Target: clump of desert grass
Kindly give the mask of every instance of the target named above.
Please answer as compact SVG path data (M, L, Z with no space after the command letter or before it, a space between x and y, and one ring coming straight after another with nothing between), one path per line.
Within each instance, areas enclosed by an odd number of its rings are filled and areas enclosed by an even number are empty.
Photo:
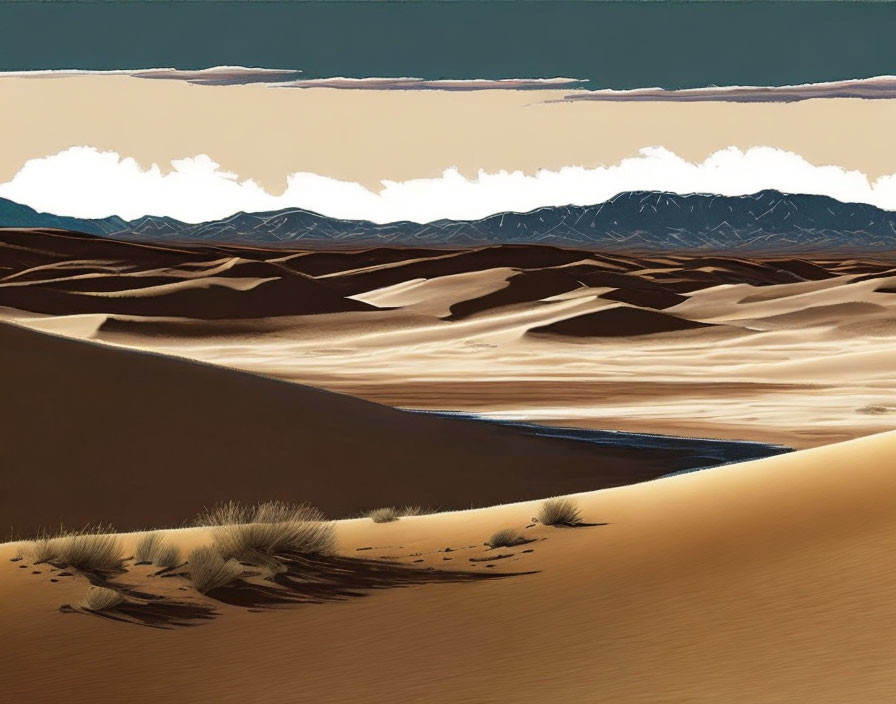
M514 547L531 541L522 536L516 529L510 528L506 528L497 531L486 541L486 545L493 549L501 547Z
M578 507L575 502L567 498L552 498L544 501L540 506L536 517L543 525L571 527L583 525Z
M242 568L238 561L232 558L226 560L216 546L201 546L192 550L188 555L189 572L192 583L199 592L206 593L212 590L225 586L238 578L242 573Z
M135 555L135 564L153 564L158 552L162 545L162 536L157 532L150 532L142 535L136 544Z
M135 551L135 564L151 564L165 569L180 565L181 552L177 546L166 542L161 533L157 532L146 533L138 540Z
M27 544L21 550L23 554L27 554L35 564L46 563L53 561L57 557L58 551L58 547L57 538L42 533L39 537Z
M218 526L242 523L248 521L248 508L239 502L235 501L221 502L210 509L206 508L195 518L194 523L198 526Z
M123 546L119 537L112 532L112 528L108 526L85 527L82 531L62 531L52 536L45 534L30 543L27 550L35 563L49 563L66 566L85 572L115 571L121 569L123 558Z
M92 586L88 588L82 607L94 612L99 612L109 610L114 608L121 604L124 600L123 595L116 590L99 586Z
M212 541L224 559L234 558L247 563L267 565L276 564L276 556L293 554L306 555L329 555L335 551L335 534L334 527L317 508L309 505L275 501L245 506L233 500L205 511L196 518L197 525L212 527Z
M181 564L181 551L178 546L170 544L164 544L159 547L152 563L162 569L170 569Z
M365 515L376 523L386 523L396 521L403 517L416 516L434 512L417 505L408 505L403 507L389 506L370 510Z
M384 523L393 522L399 520L400 516L399 510L395 507L383 507L381 508L373 509L368 512L367 515L374 523Z

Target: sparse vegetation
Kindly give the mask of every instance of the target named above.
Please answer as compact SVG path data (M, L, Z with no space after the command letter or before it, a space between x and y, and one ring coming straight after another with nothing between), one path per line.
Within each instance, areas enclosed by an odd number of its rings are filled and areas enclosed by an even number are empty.
M173 568L181 563L181 550L175 545L170 544L166 545L162 544L157 550L154 561L155 565L163 569Z
M162 568L169 568L180 564L181 553L179 548L175 545L167 544L161 534L157 532L151 532L143 535L138 541L135 552L135 564L152 564Z
M578 507L573 501L567 498L552 498L544 501L539 508L537 515L538 520L544 525L559 526L572 526L583 525Z
M157 532L146 533L138 540L135 551L135 563L154 563L162 543L162 536Z
M236 559L225 559L215 546L202 546L194 549L189 553L188 558L190 577L196 589L203 593L222 587L232 582L239 577L242 572L242 568Z
M120 569L123 556L123 547L119 538L112 531L111 527L98 526L93 528L88 527L78 532L63 532L53 537L45 535L32 542L29 551L35 563L49 562L65 565L85 572L110 571Z
M50 562L57 558L58 550L58 546L57 539L44 534L30 542L24 550L31 558L35 564Z
M368 511L367 516L375 523L384 523L397 521L401 515L396 507L383 507Z
M436 512L430 509L425 509L418 505L407 505L401 508L393 506L373 509L364 514L376 523L384 523L396 521L403 517L423 515Z
M216 505L210 509L206 509L195 518L195 525L200 526L214 526L229 525L249 522L250 518L249 508L236 501L228 501Z
M307 504L292 504L284 502L268 502L246 507L236 502L227 502L203 513L196 519L199 525L213 526L212 537L216 547L224 558L233 558L251 563L271 564L273 556L292 553L303 554L331 554L336 546L333 524L327 521L319 510Z
M97 586L90 586L87 592L83 606L91 611L98 612L108 610L114 608L123 602L124 598L121 593L113 589Z
M88 572L116 570L120 568L124 549L118 536L107 532L108 528L99 527L94 530L86 529L79 533L73 533L59 538L58 560L62 563L79 570Z
M494 549L500 547L514 547L531 541L523 537L516 529L506 528L496 532L490 537L486 543L490 548Z

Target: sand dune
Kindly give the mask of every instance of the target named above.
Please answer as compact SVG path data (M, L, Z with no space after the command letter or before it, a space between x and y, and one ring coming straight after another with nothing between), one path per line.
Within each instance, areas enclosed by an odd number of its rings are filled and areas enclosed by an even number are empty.
M409 312L430 315L437 317L449 317L458 300L488 298L496 292L505 290L508 286L508 279L515 276L515 270L508 267L503 267L437 277L433 279L415 279L354 296L353 298L382 308L397 307Z
M45 568L7 562L15 546L0 546L0 619L9 646L0 666L5 693L15 701L48 702L64 698L97 702L148 702L174 696L199 702L280 701L297 696L318 702L483 702L564 700L638 702L887 701L896 683L893 635L886 626L896 615L891 593L896 564L891 537L896 526L896 477L891 470L896 437L893 433L750 463L576 496L585 519L602 525L578 529L526 528L538 502L411 518L380 526L364 519L337 524L341 554L389 559L410 567L531 574L473 583L424 584L404 589L383 589L339 603L307 604L254 613L242 607L212 602L218 616L201 626L165 632L83 615L58 613L57 606L82 599L87 581L76 576L50 583ZM511 557L488 564L469 560L490 554L481 544L495 529L515 526L537 542L500 552ZM168 534L185 548L209 539L196 529ZM167 589L159 578L136 578L141 589Z
M493 417L818 445L894 427L896 420L892 277L892 262L615 256L556 249L494 247L465 251L389 250L329 253L255 248L130 245L67 233L0 230L0 316L19 325L0 324L0 441L5 477L0 513L15 530L110 520L123 530L178 524L219 500L309 499L332 515L353 515L362 508L409 503L470 510L404 518L386 525L359 518L336 523L339 553L326 567L307 561L303 602L265 608L263 575L250 576L220 598L202 597L180 575L165 579L133 564L111 583L152 604L183 600L186 622L165 620L166 631L58 610L85 597L87 578L16 557L16 545L0 544L0 626L8 646L0 663L0 688L11 701L258 702L504 702L585 701L658 702L888 701L896 682L892 622L896 515L895 432L656 481L677 458L671 453L600 449L489 424L414 414L290 382L304 382L406 407L471 409ZM563 529L531 523L543 496L573 493L589 526ZM516 528L532 543L490 552L482 543L501 528ZM186 550L211 540L206 528L167 530L166 539ZM132 552L137 535L121 538Z
M892 261L860 259L742 258L718 255L639 256L531 246L447 250L386 248L332 252L209 244L173 247L110 241L71 232L0 230L0 318L38 329L247 370L409 408L477 411L543 423L766 441L805 447L891 429L896 415L862 413L867 406L890 407L896 394L896 358L892 354L896 302Z
M684 455L678 451L641 451L623 448L599 450L582 443L541 437L470 421L407 413L349 397L207 365L74 341L0 324L0 368L4 399L0 429L5 475L0 511L11 529L30 534L42 527L108 522L127 530L152 524L177 525L211 503L235 498L248 501L292 498L312 501L331 515L352 515L363 509L396 503L457 508L641 481L668 472L668 463Z
M651 308L665 308L687 299L647 279L615 271L617 265L611 265L612 269L608 271L605 263L592 260L579 263L520 271L509 280L506 287L486 295L460 301L451 307L452 319L461 319L473 314L513 304L536 301L554 297L583 288L609 288L613 290L600 292L602 297L611 300L628 302Z
M302 276L290 276L285 278L249 279L211 277L159 283L159 279L146 281L146 288L116 290L112 292L95 290L103 287L90 280L63 282L35 290L19 286L0 286L0 305L15 308L24 308L47 315L95 313L152 316L178 316L201 319L234 319L374 309L365 303L344 298ZM55 286L66 286L72 289L94 288L90 291L58 290Z
M335 289L352 295L401 283L410 280L424 278L444 277L449 275L502 267L543 267L571 263L588 255L584 252L557 248L525 245L508 245L473 249L420 260L412 260L406 264L362 270L355 273L350 270L328 278L327 282Z
M616 306L599 311L571 317L543 326L532 328L528 332L538 334L548 334L573 337L629 337L709 327L705 324L657 312L623 306Z

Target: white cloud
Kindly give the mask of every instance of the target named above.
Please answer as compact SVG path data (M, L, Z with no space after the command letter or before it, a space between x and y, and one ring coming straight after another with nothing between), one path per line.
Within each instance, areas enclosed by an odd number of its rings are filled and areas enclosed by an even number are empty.
M450 168L439 177L401 182L385 181L376 193L358 184L300 171L289 176L287 190L276 197L252 181L223 170L206 154L174 161L166 174L156 164L144 169L133 159L87 147L73 147L58 154L28 161L12 180L0 185L0 195L42 211L81 217L104 217L115 213L129 220L144 215L167 215L190 223L226 217L237 211L260 211L298 207L345 219L366 219L378 222L401 220L425 222L443 218L473 219L504 211L527 211L541 206L600 203L623 191L641 190L742 195L769 188L794 193L824 194L845 201L865 202L896 211L896 175L884 176L871 183L865 174L835 166L816 166L794 153L769 147L756 147L743 151L733 146L715 153L701 163L688 162L663 147L649 147L615 165L595 168L569 167L527 175L520 172L481 173L469 180Z

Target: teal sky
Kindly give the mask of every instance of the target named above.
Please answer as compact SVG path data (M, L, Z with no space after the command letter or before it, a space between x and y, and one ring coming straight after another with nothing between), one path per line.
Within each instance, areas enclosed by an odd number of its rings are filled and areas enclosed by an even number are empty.
M148 2L16 2L0 4L0 71L75 68L99 70L158 67L199 68L223 64L302 69L309 77L415 76L428 79L449 78L569 77L589 79L593 88L678 87L742 84L774 85L896 74L896 4L881 2L586 2L543 1L539 2L350 2L169 2L155 0Z

